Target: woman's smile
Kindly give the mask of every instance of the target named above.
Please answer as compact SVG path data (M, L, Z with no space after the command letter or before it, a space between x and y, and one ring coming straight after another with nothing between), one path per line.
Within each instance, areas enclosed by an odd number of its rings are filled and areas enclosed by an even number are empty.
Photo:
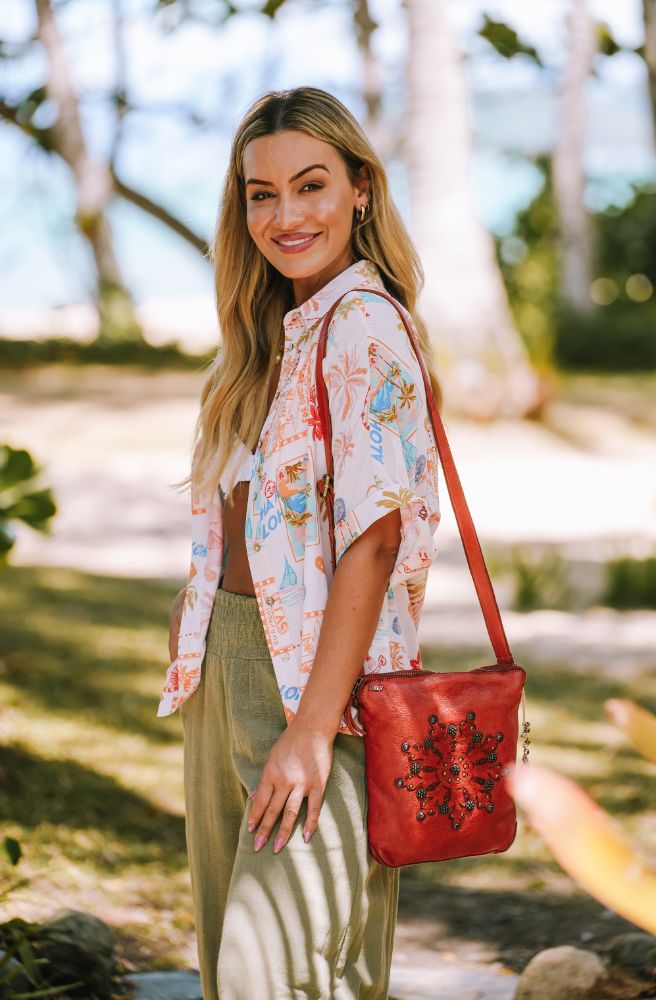
M287 236L276 238L272 238L274 243L278 246L281 251L285 253L296 253L304 250L314 243L321 233L310 234L300 233L296 233Z

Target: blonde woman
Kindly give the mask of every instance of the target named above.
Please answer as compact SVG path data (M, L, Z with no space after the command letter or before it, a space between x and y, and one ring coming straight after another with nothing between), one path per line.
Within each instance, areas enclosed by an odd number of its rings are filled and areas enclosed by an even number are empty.
M426 332L415 311L422 267L390 195L385 170L353 115L334 96L313 87L266 93L249 108L234 135L213 248L221 344L202 395L191 471L192 553L188 583L171 608L170 663L158 713L167 716L180 707L183 730L187 845L204 1000L380 1000L387 995L398 899L399 870L379 865L368 851L364 743L349 727L347 703L358 674L421 667L417 629L438 521L437 458L420 368L394 305L367 289L384 289L404 307L415 329L439 401ZM333 574L326 508L317 485L327 470L314 381L317 342L323 318L344 291L330 324L323 370L332 421L336 568Z

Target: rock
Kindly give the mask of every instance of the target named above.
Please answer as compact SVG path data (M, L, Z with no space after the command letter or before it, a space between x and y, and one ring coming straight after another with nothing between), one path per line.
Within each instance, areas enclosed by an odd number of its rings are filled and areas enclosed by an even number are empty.
M522 972L513 1000L597 1000L599 988L608 979L606 968L602 960L595 953L568 945L545 949L533 957Z
M653 982L656 978L656 937L644 932L628 932L616 936L608 944L608 958L611 965L628 970L649 982Z
M33 943L38 955L48 959L48 975L55 986L80 981L84 984L84 991L71 991L72 996L92 996L98 1000L111 1000L113 989L112 979L116 970L116 958L115 953L116 937L114 931L100 919L91 914L74 910L62 910L41 926Z

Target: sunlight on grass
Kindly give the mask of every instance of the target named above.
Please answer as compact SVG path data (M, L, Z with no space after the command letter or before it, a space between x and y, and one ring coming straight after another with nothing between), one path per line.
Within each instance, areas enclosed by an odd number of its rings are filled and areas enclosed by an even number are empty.
M143 969L194 966L190 887L185 846L181 723L178 715L158 720L156 712L167 663L166 633L169 607L177 587L159 582L102 577L63 569L12 568L0 593L0 697L5 708L0 716L0 798L5 834L17 837L25 851L20 873L31 876L32 884L11 896L0 911L3 920L15 915L40 920L64 905L90 910L117 928L122 955ZM619 818L635 843L647 852L655 846L655 791L645 763L639 761L601 714L605 698L636 698L649 707L656 706L656 678L645 676L634 682L574 674L564 663L527 669L527 714L532 726L531 760L567 773ZM538 836L520 823L516 841L507 853L413 867L406 877L466 887L501 891L544 890L566 897L573 887ZM430 669L467 669L483 663L487 650L446 660L444 652L426 648L425 661Z

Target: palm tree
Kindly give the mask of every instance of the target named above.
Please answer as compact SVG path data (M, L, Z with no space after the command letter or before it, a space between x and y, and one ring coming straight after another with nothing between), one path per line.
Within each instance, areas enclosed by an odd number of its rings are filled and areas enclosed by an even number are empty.
M560 96L560 122L553 155L553 177L558 219L560 250L560 291L563 304L576 312L589 312L595 308L590 294L593 266L593 240L589 217L584 204L585 177L583 163L586 115L585 88L592 69L595 47L595 27L588 8L588 0L572 0L567 19L567 54Z
M512 319L491 236L477 218L471 177L472 135L463 58L454 39L448 17L447 0L404 0L409 29L405 158L409 176L412 233L425 267L426 281L419 307L435 338L437 364L445 374L445 401L454 409L479 418L524 415L538 408L543 391Z

